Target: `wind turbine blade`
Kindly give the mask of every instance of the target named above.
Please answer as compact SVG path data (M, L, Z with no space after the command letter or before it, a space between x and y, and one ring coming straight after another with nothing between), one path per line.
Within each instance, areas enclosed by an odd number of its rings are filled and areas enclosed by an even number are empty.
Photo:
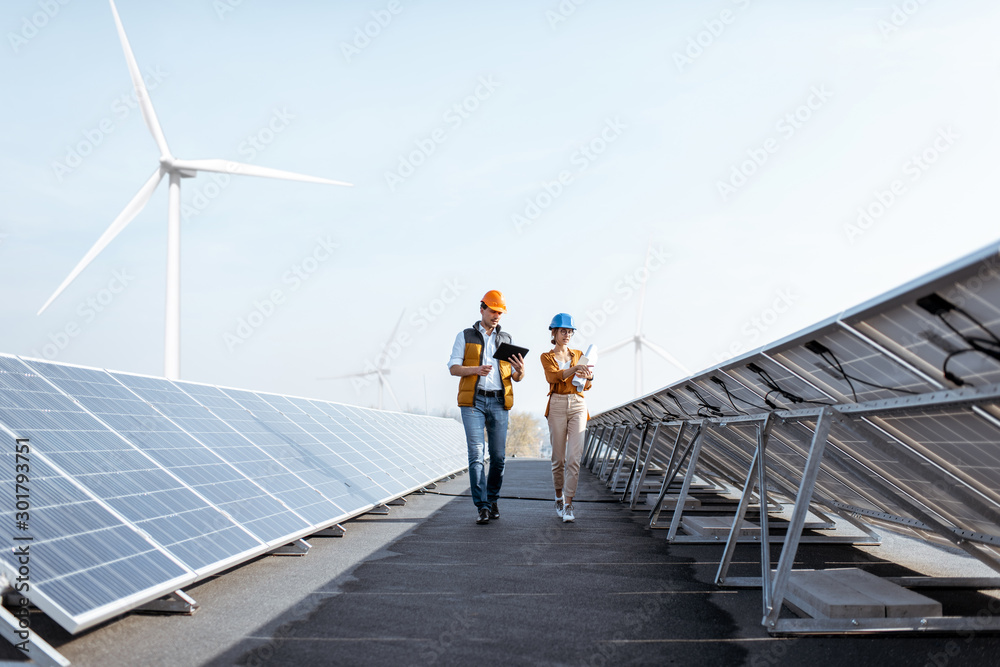
M351 183L310 176L287 171L221 159L201 159L199 160L174 160L171 165L176 168L232 174L262 177L353 187Z
M350 374L334 376L319 377L318 380L330 380L347 379L359 377L366 377L377 373L374 371L368 371L370 372L365 372Z
M395 339L398 331L406 311L406 309L404 308L399 319L396 324L382 351L381 358L386 359L385 355L389 347ZM388 374L388 370L385 366L380 369L385 373Z
M615 351L634 341L634 336L615 344L601 349L601 353L606 355L607 354Z
M398 411L402 412L402 409L388 381L383 374L379 372L380 385L385 387L396 406Z
M164 174L162 168L158 168L112 223L59 287L37 313L39 316L89 264L136 216L148 202Z
M653 343L643 336L641 339L641 344L645 345L689 376L694 374L672 355L657 345Z
M649 258L651 246L651 240L647 245L647 250L644 262L644 269L640 290L637 307L636 334L637 336L641 335L641 328L645 294L646 284L649 274Z
M115 5L114 0L109 0L110 4L124 52L130 74L136 93L139 106L143 117L163 157L171 157L170 152L150 99L137 63L131 48L122 23Z

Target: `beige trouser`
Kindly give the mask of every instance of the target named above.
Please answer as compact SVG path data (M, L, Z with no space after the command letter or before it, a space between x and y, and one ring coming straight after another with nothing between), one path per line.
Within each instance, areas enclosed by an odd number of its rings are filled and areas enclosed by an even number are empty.
M554 488L563 490L563 496L571 498L575 496L579 476L580 464L583 452L584 436L587 420L587 410L584 397L574 394L551 394L550 399L548 421L552 451L551 459Z

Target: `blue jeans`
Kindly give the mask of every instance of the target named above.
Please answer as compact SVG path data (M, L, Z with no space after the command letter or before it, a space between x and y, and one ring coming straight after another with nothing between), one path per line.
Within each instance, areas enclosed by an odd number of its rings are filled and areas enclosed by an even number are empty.
M476 393L473 407L461 407L462 420L466 432L468 452L470 485L472 498L477 508L487 508L498 499L503 479L505 460L505 446L508 427L508 411L503 408L503 398L486 397ZM484 451L484 429L487 437L490 459L488 478L485 474Z

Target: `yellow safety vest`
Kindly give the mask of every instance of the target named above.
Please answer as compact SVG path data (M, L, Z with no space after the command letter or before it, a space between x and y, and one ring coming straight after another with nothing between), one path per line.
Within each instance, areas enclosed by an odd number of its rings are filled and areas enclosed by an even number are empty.
M485 340L477 325L464 330L465 345L463 366L476 366L483 365L484 359ZM480 375L470 375L460 378L458 394L458 406L463 407L473 407L476 391ZM504 393L504 408L509 411L513 405L512 366L509 362L497 360ZM496 328L497 347L503 342L512 343L510 334L501 332L498 324Z

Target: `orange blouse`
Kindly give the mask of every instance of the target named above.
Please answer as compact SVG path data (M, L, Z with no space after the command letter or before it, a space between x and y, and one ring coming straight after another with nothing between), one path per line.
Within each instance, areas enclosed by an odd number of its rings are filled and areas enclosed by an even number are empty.
M553 394L575 394L583 396L582 392L572 383L575 376L571 375L564 379L553 352L547 352L540 355L541 362L545 377L550 386L549 397ZM570 367L577 365L583 355L583 351L570 349L571 360ZM590 390L592 383L588 379L582 391ZM548 405L547 403L545 416L548 416Z

